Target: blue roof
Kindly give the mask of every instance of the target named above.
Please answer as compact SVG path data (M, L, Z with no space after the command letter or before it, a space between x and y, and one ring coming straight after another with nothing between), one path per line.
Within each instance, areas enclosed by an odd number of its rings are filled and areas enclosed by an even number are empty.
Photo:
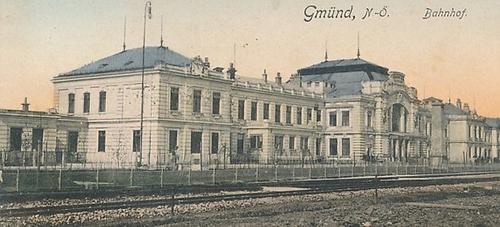
M486 118L486 124L491 127L496 128L500 128L500 118Z
M61 73L58 77L86 74L103 73L108 72L139 69L142 68L142 47L140 48L129 49L107 57L101 59L66 73ZM179 66L191 65L192 60L166 47L160 46L162 47L145 47L145 68L152 68L158 65L163 65L165 64Z
M446 103L444 106L444 113L447 115L467 115L467 113L458 107L450 103Z
M388 80L388 69L369 62L362 59L357 58L355 59L345 59L329 61L326 61L298 70L300 76L303 82L314 81L325 81L334 84L334 89L327 95L330 97L335 97L353 95L360 95L362 92L362 82L367 81L384 81Z

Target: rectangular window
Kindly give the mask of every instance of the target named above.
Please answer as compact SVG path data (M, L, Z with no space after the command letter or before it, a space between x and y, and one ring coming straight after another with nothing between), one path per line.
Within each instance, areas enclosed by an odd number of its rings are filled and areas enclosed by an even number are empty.
M372 128L372 111L370 110L368 111L367 112L367 124L366 124L368 128Z
M68 153L73 153L73 154L77 152L78 148L78 139L79 133L74 131L69 131L68 134Z
M269 118L269 103L264 103L263 108L263 118L264 120L268 120Z
M301 107L297 107L297 111L296 115L297 114L296 118L297 118L296 120L298 125L302 124L302 109Z
M170 110L174 111L178 111L179 109L179 88L175 87L172 87L170 93Z
M295 137L291 136L289 138L289 150L294 150L295 148Z
M83 101L83 112L85 113L89 113L90 111L90 93L86 92L83 95L84 100Z
M255 121L256 119L257 121L257 102L251 102L251 120Z
M193 93L193 113L201 113L201 90L194 90Z
M338 154L338 143L336 138L330 138L329 148L329 152L330 156L337 156Z
M278 104L276 105L275 106L275 122L278 123L281 121L281 111L280 107L282 107Z
M141 150L141 131L139 130L133 130L133 152L140 152Z
M316 144L315 142L316 148L315 146L316 150L316 154L318 157L321 153L321 138L316 138Z
M244 152L244 137L245 135L241 133L239 133L237 139L237 154L243 154Z
M286 122L287 124L291 124L291 106L286 106Z
M250 148L253 149L261 149L262 147L262 136L260 135L251 135L250 138Z
M99 91L99 112L105 112L106 110L106 93L105 91L101 91L100 93Z
M317 122L321 122L321 110L317 109L316 109L316 120Z
M350 155L350 138L342 138L342 156L345 157L349 157Z
M245 100L238 100L238 119L242 120L244 119L245 109Z
M214 132L212 133L211 134L211 154L217 154L219 150L219 133L215 132Z
M75 95L74 93L70 93L69 95L68 93L68 113L74 113L75 109Z
M281 135L276 135L274 139L275 139L274 142L275 142L274 145L275 148L279 155L280 154L282 153L283 145L283 136Z
M333 111L329 113L329 125L333 127L337 126L337 112L335 111Z
M306 112L307 116L307 124L309 124L312 120L312 109L311 108L307 108L307 114Z
M191 153L197 153L197 154L201 153L202 147L202 132L191 132Z
M106 135L105 131L98 131L98 152L105 152L106 140Z
M300 147L305 151L308 150L309 146L308 148L308 137L301 137L300 143Z
M21 128L10 128L10 151L21 151L22 143L22 137L23 129Z
M213 93L212 106L212 114L219 115L220 113L220 104L221 94L219 92L215 92Z
M32 139L31 143L32 147L32 150L37 150L41 151L43 144L43 129L39 128L33 128L32 131Z
M342 111L342 126L349 126L349 120L350 116L349 115L349 111Z
M175 153L177 149L177 130L170 130L169 133L169 153Z

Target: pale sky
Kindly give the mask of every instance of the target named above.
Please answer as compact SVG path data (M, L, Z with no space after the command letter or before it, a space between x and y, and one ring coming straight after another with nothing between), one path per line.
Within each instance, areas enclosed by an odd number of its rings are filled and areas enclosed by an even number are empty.
M387 1L339 1L257 0L253 1L235 0L152 0L153 19L147 22L147 46L159 46L161 15L164 19L164 38L166 46L188 57L200 55L209 57L212 65L226 67L233 59L233 44L237 43L236 56L236 66L240 75L260 77L264 67L271 76L279 72L286 77L298 69L322 61L327 41L329 59L356 58L356 35L360 33L361 58L406 74L406 83L418 89L419 97L434 96L444 100L460 98L474 106L480 114L487 116L500 116L500 1L493 0L471 1L462 0L452 1ZM46 110L52 106L53 88L50 79L59 74L121 51L123 39L123 19L127 17L126 48L142 47L142 30L144 1L107 0L103 1L59 0L32 1L10 0L0 0L0 108L19 109L23 98L27 96L34 110ZM340 19L317 19L310 22L304 22L304 8L312 4L325 9L332 7L346 9L353 5L356 20ZM447 18L422 19L427 7L437 10L466 9L466 15L463 19ZM381 10L386 5L389 17L382 18L374 16L366 20L360 20L367 7Z

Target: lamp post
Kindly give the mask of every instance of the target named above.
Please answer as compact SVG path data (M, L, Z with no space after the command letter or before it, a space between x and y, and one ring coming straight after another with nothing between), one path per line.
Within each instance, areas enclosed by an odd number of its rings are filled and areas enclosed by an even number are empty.
M144 16L143 37L142 59L142 64L141 85L141 103L140 124L140 149L138 165L141 166L142 164L143 139L143 132L144 110L144 82L145 60L145 50L146 28L146 13L147 15L150 20L152 16L151 11L151 3L152 2L148 1L145 3Z

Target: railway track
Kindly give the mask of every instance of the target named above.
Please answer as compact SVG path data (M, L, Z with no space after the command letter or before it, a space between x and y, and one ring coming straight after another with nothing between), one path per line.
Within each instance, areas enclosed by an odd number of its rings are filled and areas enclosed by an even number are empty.
M100 203L75 204L69 205L47 206L18 208L0 209L0 216L7 217L17 216L18 217L24 217L34 215L48 215L66 213L91 212L95 211L151 207L164 206L172 206L184 204L190 204L207 203L219 201L228 201L264 198L308 195L335 192L365 190L379 188L416 187L435 185L481 182L486 181L496 181L500 180L500 175L492 175L488 177L472 177L470 175L462 177L437 177L439 178L416 177L403 179L397 178L382 178L362 179L346 181L322 181L308 182L307 188L296 190L273 192L258 192L242 193L222 195L203 195L191 197L174 197L158 199L127 201L120 201ZM286 186L290 186L288 181Z

